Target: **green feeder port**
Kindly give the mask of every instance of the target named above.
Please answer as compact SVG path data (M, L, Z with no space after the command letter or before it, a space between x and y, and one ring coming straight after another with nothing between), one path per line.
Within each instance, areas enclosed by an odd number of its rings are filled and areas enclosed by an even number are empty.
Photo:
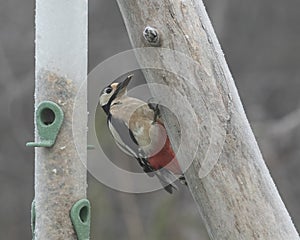
M90 202L86 199L81 199L75 203L71 209L70 213L70 217L75 231L77 236L78 240L89 240L90 236Z
M48 148L53 146L55 142L60 129L63 122L64 116L64 114L62 110L56 103L49 101L42 101L38 106L35 114L37 130L38 130L38 134L40 139L40 142L28 142L25 146L32 147L48 147Z

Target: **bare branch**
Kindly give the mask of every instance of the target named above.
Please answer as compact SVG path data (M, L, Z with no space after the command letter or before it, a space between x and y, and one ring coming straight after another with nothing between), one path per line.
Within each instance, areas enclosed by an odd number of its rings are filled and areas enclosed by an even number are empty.
M117 0L133 46L138 48L149 47L149 43L143 38L143 31L147 25L155 28L159 33L160 48L144 49L137 52L137 58L142 68L146 68L144 72L147 82L162 84L169 87L167 91L160 91L162 87L154 87L150 85L150 89L155 97L174 107L173 111L184 119L179 126L174 119L174 116L167 111L161 111L173 146L177 150L182 137L188 136L188 141L184 141L186 151L177 156L183 169L188 165L187 159L195 158L185 174L192 194L197 204L211 239L299 239L298 234L280 197L263 159L246 117L234 83L221 49L202 2L198 0L185 1L157 0L148 1L134 0ZM171 97L177 93L182 97L181 102ZM196 144L198 148L193 157L193 148ZM190 105L191 111L187 110Z

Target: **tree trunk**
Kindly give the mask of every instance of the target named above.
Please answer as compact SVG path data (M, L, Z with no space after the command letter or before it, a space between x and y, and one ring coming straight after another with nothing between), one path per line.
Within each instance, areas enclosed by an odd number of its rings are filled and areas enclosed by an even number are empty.
M211 239L299 239L299 236L283 203L265 164L244 112L238 93L215 34L201 0L184 1L158 0L147 1L139 0L117 0L127 28L133 47L144 48L136 51L136 55L154 96L160 104L169 106L171 112L163 108L162 115L165 121L168 134L174 148L179 151L177 155L182 168L187 170L185 174L191 192L197 204ZM144 47L153 47L148 50Z
M35 228L35 239L77 239L70 217L70 210L74 203L81 199L86 198L86 169L83 164L86 158L86 137L87 113L86 93L77 96L78 90L87 78L87 2L80 0L71 1L67 0L36 0L36 56L35 109L43 101L51 101L59 105L65 115L55 143L52 147L35 147L35 207L36 211ZM81 97L80 105L81 111L81 120L76 122L77 131L72 131L73 121L73 108L76 97ZM81 138L81 145L76 148L73 139L73 134ZM35 142L41 142L39 131L35 130ZM43 121L50 117L46 112ZM37 119L35 123L37 130Z

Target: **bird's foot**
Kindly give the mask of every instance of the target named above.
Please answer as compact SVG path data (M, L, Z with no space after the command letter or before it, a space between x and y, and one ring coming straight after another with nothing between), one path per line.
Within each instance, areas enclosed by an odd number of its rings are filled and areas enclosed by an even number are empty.
M183 175L179 176L179 179L180 183L187 186L188 185L184 175L182 174Z
M148 107L154 111L154 115L152 124L155 124L157 121L157 117L158 119L161 115L160 116L159 104L157 104L150 101L153 100L152 98L148 100Z

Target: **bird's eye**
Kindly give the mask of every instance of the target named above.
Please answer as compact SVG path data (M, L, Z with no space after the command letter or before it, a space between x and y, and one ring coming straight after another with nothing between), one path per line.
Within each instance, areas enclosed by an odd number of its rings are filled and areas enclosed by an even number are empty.
M107 87L104 91L107 95L108 94L112 92L112 88L111 87Z

